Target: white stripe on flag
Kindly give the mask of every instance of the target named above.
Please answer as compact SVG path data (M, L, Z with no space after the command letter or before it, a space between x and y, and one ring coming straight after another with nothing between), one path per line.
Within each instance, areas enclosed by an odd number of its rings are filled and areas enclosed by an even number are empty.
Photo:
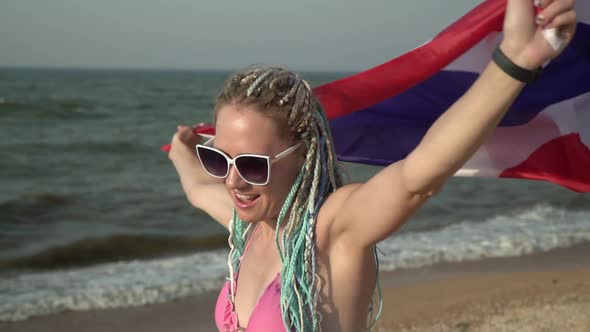
M461 176L486 176L493 177L497 176L506 169L514 167L522 163L534 152L550 140L573 133L579 133L584 144L590 148L590 130L587 126L590 122L590 92L571 99L551 105L526 124L508 127L498 127L468 162L454 175Z
M489 34L474 46L452 62L442 70L457 71L467 71L479 74L483 71L491 59L491 54L500 41L503 33L493 32Z

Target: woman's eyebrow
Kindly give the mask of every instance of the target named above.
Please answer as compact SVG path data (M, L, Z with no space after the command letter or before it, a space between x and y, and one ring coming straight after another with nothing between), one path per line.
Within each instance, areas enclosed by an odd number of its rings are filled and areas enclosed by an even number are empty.
M236 155L233 155L229 153L215 145L216 140L213 140L212 143L214 143L210 146L222 152L232 159L236 157L236 156L248 154L249 155L256 155L272 157L272 153L265 153L247 152L243 152Z
M234 156L228 153L224 150L214 145L212 145L212 147L222 152L229 157L233 159L234 157Z
M216 140L214 139L217 137L213 137L210 142L206 142L209 144L205 144L220 151L229 157L233 159L234 157L228 153L224 150L215 145Z

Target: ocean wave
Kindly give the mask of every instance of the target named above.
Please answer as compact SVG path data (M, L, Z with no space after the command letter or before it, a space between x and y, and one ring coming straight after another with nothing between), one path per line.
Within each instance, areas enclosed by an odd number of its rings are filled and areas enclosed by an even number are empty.
M219 288L227 270L227 250L219 249L201 252L188 256L142 261L111 263L87 268L41 272L32 272L0 278L0 320L7 321L22 320L32 316L55 313L67 310L86 310L132 306L163 302ZM399 233L378 244L381 254L381 267L382 271L422 267L444 262L458 262L478 260L494 257L520 256L590 242L590 214L586 211L572 211L542 204L513 214L496 215L486 220L475 222L467 220L436 230Z
M0 144L3 153L10 153L33 154L44 156L49 151L58 151L61 155L66 153L77 156L90 154L94 157L97 153L120 154L125 154L146 152L153 151L155 147L135 142L121 140L115 141L109 141L103 140L99 141L91 140L67 142L66 143L56 142L55 143L49 142L16 143L10 144Z
M44 98L33 100L22 100L0 99L0 117L9 117L12 119L68 119L91 118L103 118L109 115L97 111L96 106L91 102L78 99L50 99Z
M3 202L0 202L0 213L6 220L10 220L13 218L32 218L45 213L51 210L68 204L71 199L67 196L44 192L37 193L23 193L13 198Z
M29 270L52 270L93 265L100 263L160 257L175 254L211 250L225 247L227 243L227 235L212 235L205 237L155 236L139 235L112 235L104 237L80 240L66 245L48 248L38 253L0 262L0 270L12 270L16 269Z
M205 291L219 287L223 281L226 252L218 250L189 256L147 261L137 261L122 263L112 263L83 269L29 274L12 277L4 277L0 279L0 321L15 321L27 319L32 316L50 314L70 310L85 310L135 306L164 302L187 296L199 294Z
M393 236L379 244L379 248L382 253L381 260L381 267L385 270L393 270L422 267L439 263L471 261L497 257L513 257L527 255L542 252L561 247L567 247L586 242L590 242L590 213L586 210L567 210L544 204L540 204L514 215L498 215L484 221L476 222L468 220L456 223L435 231L415 232L409 232Z

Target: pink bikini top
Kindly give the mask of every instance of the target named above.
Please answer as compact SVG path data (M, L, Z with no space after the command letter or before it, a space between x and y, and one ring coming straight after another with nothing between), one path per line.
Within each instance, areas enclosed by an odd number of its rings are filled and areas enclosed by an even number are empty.
M251 314L247 328L239 327L239 322L230 298L230 281L226 281L217 299L215 310L215 320L217 328L221 332L235 332L239 331L252 332L264 332L268 331L277 332L286 332L282 318L282 312L280 306L280 272L275 277L266 288L261 295ZM237 293L237 282L239 271L237 271L233 280L234 288ZM248 241L243 253L242 258L246 253L251 241Z

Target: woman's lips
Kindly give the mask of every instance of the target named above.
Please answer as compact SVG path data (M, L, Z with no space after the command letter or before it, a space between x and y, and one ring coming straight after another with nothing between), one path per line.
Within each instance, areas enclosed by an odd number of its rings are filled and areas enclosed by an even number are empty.
M260 195L245 194L241 194L236 192L234 192L234 199L236 206L242 209L246 209L252 207L257 201L260 196Z

